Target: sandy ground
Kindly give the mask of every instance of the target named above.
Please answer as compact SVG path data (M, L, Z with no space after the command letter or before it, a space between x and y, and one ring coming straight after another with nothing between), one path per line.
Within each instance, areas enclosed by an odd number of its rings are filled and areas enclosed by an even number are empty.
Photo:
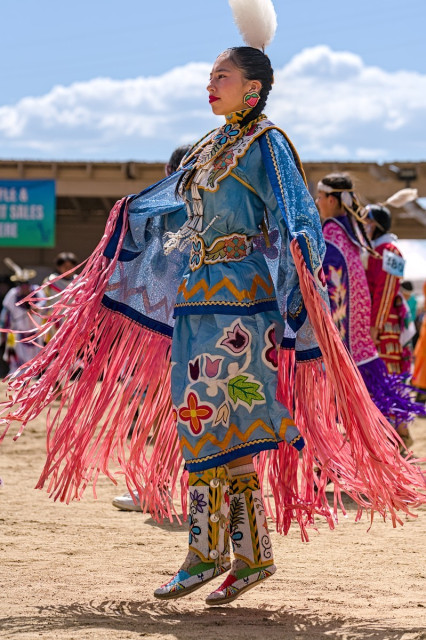
M125 488L122 483L117 489L106 479L99 480L97 501L88 491L82 502L68 506L53 503L44 492L32 490L42 466L44 451L44 419L40 419L31 425L17 444L10 437L0 448L0 471L5 485L0 492L0 638L75 640L157 638L177 639L260 638L287 640L330 638L348 639L413 640L426 639L426 509L420 510L418 518L397 529L378 520L368 534L366 519L355 525L353 505L348 501L348 515L332 533L323 522L308 544L302 543L296 527L286 538L273 534L275 557L279 570L271 579L226 608L207 608L203 601L212 584L174 603L160 603L153 598L152 591L175 570L186 552L186 529L176 524L157 525L149 516L119 511L111 506L111 499ZM412 428L417 456L426 456L426 421L419 421Z

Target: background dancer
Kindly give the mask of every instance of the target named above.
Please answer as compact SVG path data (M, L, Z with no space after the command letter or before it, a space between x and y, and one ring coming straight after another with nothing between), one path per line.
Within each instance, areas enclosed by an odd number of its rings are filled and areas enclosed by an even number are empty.
M4 262L14 273L9 279L17 285L8 291L4 298L0 319L0 327L5 330L10 330L5 339L5 349L3 358L9 367L9 373L13 373L21 366L36 356L40 350L41 340L36 335L37 322L36 315L28 302L20 302L33 292L34 302L41 301L41 294L36 290L39 286L30 284L30 280L36 276L36 270L21 268L9 258L5 258ZM30 341L26 340L31 337L33 333L33 337ZM4 332L1 336L4 340Z
M380 356L386 365L389 372L397 374L410 372L410 361L403 355L403 346L400 339L405 323L407 312L400 289L400 284L403 277L405 262L401 253L396 244L398 239L396 235L390 232L391 226L391 214L388 208L379 204L367 205L367 232L376 253L368 255L367 278L372 302L371 325L371 335L377 347Z
M335 173L326 176L318 183L316 203L323 221L323 232L326 245L326 251L323 266L327 281L332 316L341 336L358 367L375 404L394 426L406 443L407 425L417 415L424 415L424 408L410 399L410 387L402 382L399 376L389 374L383 362L380 358L370 333L371 300L366 275L361 259L361 253L364 249L374 256L373 251L365 230L365 214L354 191L351 178L347 174Z
M415 362L412 380L412 385L418 389L417 394L417 401L420 402L426 403L426 281L423 286L424 298L424 306L423 317L418 339L414 350Z

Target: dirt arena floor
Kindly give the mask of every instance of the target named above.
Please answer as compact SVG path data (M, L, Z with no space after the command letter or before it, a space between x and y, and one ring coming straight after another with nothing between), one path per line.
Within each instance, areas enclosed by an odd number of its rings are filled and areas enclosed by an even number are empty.
M286 640L342 639L426 640L426 509L419 511L418 518L397 529L378 520L368 534L366 520L354 524L355 508L348 500L348 518L343 518L333 533L322 522L308 544L302 543L295 527L287 538L273 534L275 557L279 570L271 579L226 608L207 608L203 601L213 583L175 603L161 603L153 598L152 591L175 570L186 552L187 531L177 524L157 525L149 516L116 510L111 504L112 498L126 488L121 484L116 488L106 479L99 480L97 501L88 490L82 501L68 506L51 502L46 493L33 490L44 456L44 420L40 418L28 428L17 444L10 437L0 448L0 473L5 484L0 491L0 638L14 639L85 640L118 640L144 638L188 640L212 640L216 638ZM413 429L417 456L426 456L426 420L418 420Z

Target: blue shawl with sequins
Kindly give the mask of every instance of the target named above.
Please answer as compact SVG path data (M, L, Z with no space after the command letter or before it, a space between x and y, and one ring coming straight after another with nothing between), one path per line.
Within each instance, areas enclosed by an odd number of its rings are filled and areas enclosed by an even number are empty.
M167 336L172 336L174 323L173 312L178 288L189 261L189 248L164 256L164 234L168 231L176 232L186 220L185 205L175 196L175 187L183 171L179 171L130 198L128 209L129 217L129 227L115 270L102 301L105 307L123 314L145 327ZM269 129L252 144L260 144L264 164L282 215L287 232L284 238L271 215L269 233L274 239L274 252L269 251L261 236L257 246L264 255L273 279L281 312L286 320L286 329L282 346L286 348L295 348L298 360L308 360L321 356L301 295L297 273L290 250L290 240L297 239L310 272L316 277L320 271L325 249L318 212L305 183L302 167L295 151L283 132L278 129ZM120 220L105 253L110 259L114 256L121 227Z

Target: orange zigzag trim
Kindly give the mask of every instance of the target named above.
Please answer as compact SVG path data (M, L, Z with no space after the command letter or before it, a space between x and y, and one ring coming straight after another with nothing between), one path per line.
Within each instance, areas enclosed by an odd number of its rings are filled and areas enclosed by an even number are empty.
M253 431L261 425L267 433L275 436L274 430L266 425L262 419L257 419L243 435L234 423L231 424L224 439L220 441L211 433L206 433L196 445L192 447L184 435L180 441L181 451L185 445L189 451L196 457L198 457L199 452L207 442L210 442L223 450L227 448L231 439L234 434L238 435L239 439L244 443L243 437L247 440ZM281 422L280 430L279 434L280 438L284 439L287 428L290 425L295 425L292 419L283 418Z
M255 300L258 287L262 287L269 296L274 292L274 287L271 279L267 282L257 274L253 279L252 285L249 291L245 289L241 291L226 277L225 277L215 285L209 289L208 285L204 279L201 280L188 291L186 287L186 280L183 281L179 287L178 293L182 293L186 301L190 299L197 294L200 290L204 291L205 299L207 302L223 287L227 288L234 297L240 302L245 299Z
M255 430L259 427L263 427L268 434L275 435L273 429L266 425L263 420L259 419L250 425L247 431L243 434L233 422L231 424L227 431L225 438L220 442L213 433L206 433L197 443L193 448L185 436L180 439L180 445L182 450L185 445L191 453L197 458L201 449L205 446L206 442L210 442L221 449L225 450L228 446L234 434L238 436L243 443L251 434Z
M219 441L212 433L206 433L196 445L195 447L192 447L184 435L180 440L180 446L182 451L184 446L196 457L198 457L199 452L208 441L224 450L226 449L233 435L237 434L244 445L243 435L246 440L257 427L262 426L268 434L275 436L273 429L269 427L260 419L257 419L249 428L245 434L242 434L241 432L233 422L231 424L223 441ZM287 427L295 424L292 419L282 418L279 435L281 439L284 439ZM297 440L300 436L298 436L293 440Z

